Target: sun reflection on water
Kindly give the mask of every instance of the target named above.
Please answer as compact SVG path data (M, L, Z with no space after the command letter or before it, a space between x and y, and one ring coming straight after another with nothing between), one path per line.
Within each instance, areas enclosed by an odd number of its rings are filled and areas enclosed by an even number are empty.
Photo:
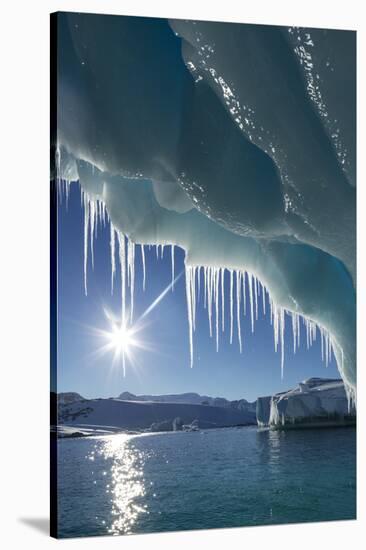
M143 470L145 459L144 453L136 449L133 444L133 438L125 435L115 435L106 439L100 451L104 458L111 461L111 484L107 485L106 492L111 494L111 501L112 507L111 514L113 519L108 531L111 534L115 535L131 533L140 515L148 513L147 506L144 502L144 498L146 494L145 483L143 475Z

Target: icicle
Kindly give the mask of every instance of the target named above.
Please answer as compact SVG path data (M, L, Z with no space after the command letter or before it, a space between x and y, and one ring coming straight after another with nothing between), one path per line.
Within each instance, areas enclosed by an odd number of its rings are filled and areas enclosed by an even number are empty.
M208 297L207 291L208 293L207 284L207 269L208 269L205 265L204 267L204 307L206 310L207 306L207 295Z
M84 291L86 296L87 294L87 273L88 253L88 243L89 221L89 202L85 195L84 196Z
M237 324L238 334L239 348L241 354L242 352L242 344L241 331L240 314L241 292L241 273L240 271L236 271L236 287L237 317Z
M328 352L328 361L330 365L332 358L332 341L330 333L329 335L328 342L329 347Z
M281 379L283 379L284 365L284 358L285 348L284 344L285 324L285 313L283 308L281 308L280 311L280 324L281 344Z
M191 284L191 291L192 309L192 313L193 331L195 331L196 325L196 266L193 266L190 268L191 272L191 276L190 280Z
M209 331L210 337L212 337L212 333L211 314L210 293L210 269L208 266L207 269L206 289L207 295L207 307L209 326Z
M330 344L329 353L329 362L333 361L332 360L333 350L333 344L331 336L329 338L329 346Z
M321 356L323 363L324 361L324 335L323 330L324 329L320 328L321 345Z
M215 310L216 332L216 351L218 351L219 347L219 272L220 274L219 268L214 268L214 288Z
M208 304L209 324L210 336L211 338L213 334L212 325L212 310L213 290L213 272L212 267L208 267Z
M254 282L254 288L255 306L255 317L257 321L258 319L258 288L257 277L255 276L253 276Z
M232 344L233 338L233 271L234 270L230 269L230 317L230 344Z
M297 332L297 324L296 317L296 313L292 313L291 316L292 324L293 342L293 353L296 354L297 335L296 330Z
M246 273L244 270L243 275L242 281L243 291L243 302L244 316L246 316Z
M119 259L120 263L121 283L121 296L122 300L121 315L121 326L124 327L126 326L125 312L126 294L126 250L125 239L124 235L117 231L117 235L119 244ZM122 352L122 358L123 374L125 377L125 351Z
M174 286L175 270L174 259L175 261L174 255L175 251L174 248L175 248L173 243L171 246L171 267L172 285L172 291L174 291Z
M95 210L95 204L94 200L89 200L89 205L90 227L90 235L91 253L91 257L92 269L94 269L94 241L95 219L96 215Z
M126 249L127 267L127 286L130 286L131 278L131 250L129 238L127 237Z
M201 266L198 266L197 270L198 286L198 302L200 301L201 285Z
M312 330L311 321L308 322L309 332L309 345L311 348L312 344Z
M97 199L95 202L95 240L97 239L98 235L98 225L100 230L101 225L101 203L100 199Z
M250 305L251 321L251 325L252 333L254 333L254 315L253 292L253 278L252 274L248 273L248 277L249 295Z
M306 329L306 341L307 349L309 350L310 345L309 328L309 322L305 317L304 322Z
M135 244L129 238L128 243L128 252L127 256L128 268L128 277L130 288L130 318L131 324L133 319L134 303L134 292L135 270Z
M66 211L68 211L69 198L70 188L70 182L68 180L64 180L65 186L65 197Z
M224 321L225 313L225 295L224 284L225 268L221 268L221 316L221 320L222 330L224 333L225 325L225 319Z
M146 273L145 256L144 246L145 245L141 244L141 255L142 259L143 277L143 291L145 291L146 279Z
M122 309L121 307L122 316L121 323L124 328L126 326L125 319L126 292L126 248L125 237L121 232L117 232L118 241L119 245L119 257L120 265L121 283L121 287Z
M262 288L262 301L263 315L266 315L266 303L265 288L263 284L261 282Z
M101 229L105 224L105 220L104 216L105 212L104 207L104 203L101 199L100 204L100 223Z
M278 328L279 322L278 308L274 305L272 299L271 302L271 307L273 318L274 341L274 343L275 352L277 352L278 348L278 344L279 330Z
M187 309L188 316L189 334L190 356L190 367L193 368L193 332L192 309L191 285L190 279L191 275L190 266L185 266L186 293Z
M112 223L110 223L110 245L111 265L111 294L113 294L114 286L115 266L115 230Z

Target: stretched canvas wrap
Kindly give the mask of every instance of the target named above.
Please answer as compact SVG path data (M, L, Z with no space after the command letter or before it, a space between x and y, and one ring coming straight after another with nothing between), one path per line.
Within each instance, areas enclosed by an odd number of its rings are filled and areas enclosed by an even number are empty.
M356 398L355 187L356 35L354 31L56 12L51 20L51 535L59 538L127 534L350 519L356 518Z

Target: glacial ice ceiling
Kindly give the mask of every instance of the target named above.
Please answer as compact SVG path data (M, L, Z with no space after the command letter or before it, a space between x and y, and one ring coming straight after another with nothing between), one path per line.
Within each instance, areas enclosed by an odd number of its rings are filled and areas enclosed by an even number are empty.
M355 226L356 214L355 167L356 43L355 32L207 22L61 13L58 20L56 175L60 182L79 181L83 192L85 212L85 263L87 267L88 239L94 240L97 223L108 217L111 223L112 282L116 271L116 250L122 282L122 320L127 323L126 303L128 290L132 310L134 287L134 257L137 252L144 256L144 245L171 246L174 279L174 246L185 249L187 303L191 360L193 364L196 297L203 292L212 334L218 347L220 330L229 330L231 340L235 321L241 345L240 317L247 310L254 326L258 304L268 292L276 350L279 346L284 364L283 335L285 328L293 331L294 352L299 344L301 322L305 327L308 346L320 334L325 360L333 352L350 395L356 397L356 364ZM224 307L231 308L231 327L222 327ZM223 277L230 277L229 297L224 296Z

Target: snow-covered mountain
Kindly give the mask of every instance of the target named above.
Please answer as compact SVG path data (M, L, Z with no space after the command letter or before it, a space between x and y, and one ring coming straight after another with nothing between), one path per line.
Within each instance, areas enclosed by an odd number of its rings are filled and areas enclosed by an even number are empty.
M189 425L196 420L200 428L212 428L255 424L255 413L246 411L242 411L228 407L215 407L208 405L180 403L165 403L143 401L139 402L133 401L123 401L119 399L111 398L107 399L94 399L70 403L59 407L58 425L100 429L105 428L112 431L125 430L148 430L153 426L155 431L159 431L159 425L170 426L173 430L173 424Z
M354 424L356 417L354 405L348 400L343 381L339 379L310 378L299 383L296 388L270 396L257 398L257 422L259 426L269 426L273 428L342 425Z
M126 391L119 395L118 399L126 401L173 403L179 403L203 405L208 405L218 407L226 407L246 411L256 412L256 402L251 403L244 399L232 401L222 397L212 397L205 395L201 395L197 393L191 392L179 394L155 395L136 395Z
M122 400L131 401L150 401L155 402L178 403L201 404L212 404L212 401L216 398L213 398L195 393L192 392L179 394L155 395L136 395L127 391L121 393L118 398ZM225 398L224 400L226 403L227 401Z
M74 392L62 392L57 394L57 399L58 403L62 405L76 402L85 401L85 398L78 393Z

